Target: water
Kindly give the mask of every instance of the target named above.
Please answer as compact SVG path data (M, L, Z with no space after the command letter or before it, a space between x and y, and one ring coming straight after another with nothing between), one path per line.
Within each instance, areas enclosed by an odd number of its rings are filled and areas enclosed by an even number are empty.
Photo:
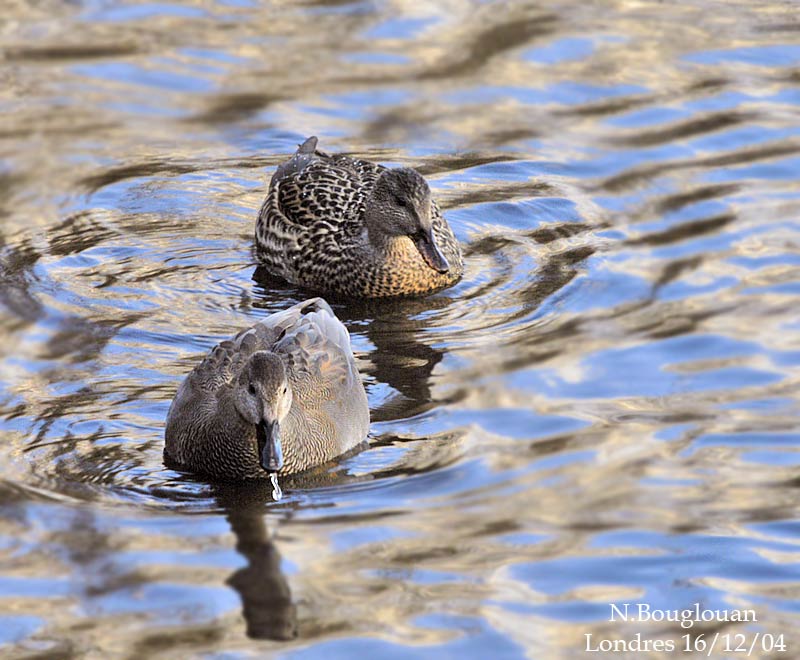
M273 472L269 476L271 483L273 489L271 494L274 501L279 501L282 497L282 490L279 484L277 474Z
M586 636L678 639L687 632L675 623L610 623L609 603L646 603L653 608L752 608L758 622L697 625L691 633L784 634L788 658L800 654L799 381L800 203L800 25L795 4L780 2L470 4L309 0L293 4L202 0L176 2L11 0L0 24L0 191L0 418L0 642L10 657L242 657L463 656L573 658L582 655ZM372 412L371 447L301 480L282 480L284 498L272 503L270 488L210 486L162 465L163 422L178 383L210 345L307 295L257 274L251 249L255 217L273 168L309 134L320 135L322 148L415 167L425 174L465 250L466 274L461 284L424 300L334 306L351 331Z

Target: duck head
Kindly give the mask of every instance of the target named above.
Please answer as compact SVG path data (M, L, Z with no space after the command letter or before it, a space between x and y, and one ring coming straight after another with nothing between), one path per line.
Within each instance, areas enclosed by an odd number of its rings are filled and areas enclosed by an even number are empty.
M371 241L380 244L383 239L405 236L411 240L428 266L440 273L446 273L450 268L450 264L437 245L432 229L432 204L430 188L424 178L412 168L385 169L379 176L373 189L366 203L365 218Z
M262 468L269 473L278 472L283 466L283 455L280 432L282 423L289 413L292 403L292 392L283 361L278 355L267 351L260 351L253 354L244 365L235 384L234 401L237 410L246 421L255 426L259 462Z

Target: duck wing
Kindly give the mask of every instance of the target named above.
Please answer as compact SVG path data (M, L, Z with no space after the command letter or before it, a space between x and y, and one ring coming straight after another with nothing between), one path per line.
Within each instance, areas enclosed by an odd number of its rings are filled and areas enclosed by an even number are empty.
M215 391L223 385L231 383L235 379L250 356L258 350L267 350L277 334L261 324L256 325L239 333L234 337L221 342L211 349L202 361L194 368L189 377L192 387L210 393Z
M366 199L374 187L377 177L384 168L374 163L341 155L330 156L320 151L308 151L316 145L316 138L310 138L286 164L282 165L273 177L273 187L277 187L277 201L280 212L289 224L306 229L313 227L316 232L325 233L351 229L357 233L363 228L362 221Z
M283 319L278 319L281 330L271 350L285 358L296 402L307 408L339 400L360 384L347 329L333 313L328 304L320 298L315 298L282 312L293 317L288 323Z
M322 298L313 298L271 315L233 337L217 344L193 370L190 375L194 387L211 393L221 386L232 382L255 351L269 350L280 354L286 358L290 373L293 369L322 381L343 379L349 384L352 356L349 335L345 327L336 317L327 303Z
M285 359L293 392L292 417L297 433L307 447L328 447L326 454L330 457L346 451L365 438L369 429L369 408L366 394L357 369L347 330L323 300L318 298L305 302L300 310L301 315L275 343L273 350Z

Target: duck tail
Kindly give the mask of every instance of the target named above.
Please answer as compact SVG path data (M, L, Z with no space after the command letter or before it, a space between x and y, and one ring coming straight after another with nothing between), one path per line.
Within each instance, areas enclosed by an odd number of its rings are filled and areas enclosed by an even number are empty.
M314 154L319 139L315 136L311 136L305 140L302 144L298 146L297 154Z
M298 148L295 154L288 160L278 166L271 179L270 188L286 177L293 176L300 172L312 162L319 155L316 151L316 146L319 139L315 136L311 136L302 143Z

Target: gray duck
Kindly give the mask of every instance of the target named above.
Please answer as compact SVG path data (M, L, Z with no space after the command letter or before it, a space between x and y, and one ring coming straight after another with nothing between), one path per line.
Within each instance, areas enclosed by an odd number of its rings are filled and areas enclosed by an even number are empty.
M165 434L165 460L176 467L220 479L235 480L269 477L274 474L296 473L328 461L352 449L366 438L369 426L369 411L365 391L354 361L348 331L323 299L313 298L269 316L250 328L219 344L191 371L180 386L168 413Z
M343 155L330 155L317 150L317 137L309 137L289 160L278 167L271 180L269 190L258 216L255 233L257 259L270 272L293 284L346 297L369 298L425 294L455 284L463 274L463 260L457 239L433 200L428 183L412 168L388 168L372 162Z

